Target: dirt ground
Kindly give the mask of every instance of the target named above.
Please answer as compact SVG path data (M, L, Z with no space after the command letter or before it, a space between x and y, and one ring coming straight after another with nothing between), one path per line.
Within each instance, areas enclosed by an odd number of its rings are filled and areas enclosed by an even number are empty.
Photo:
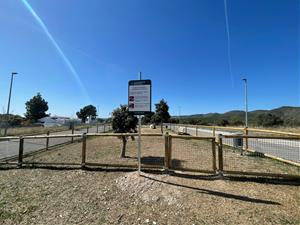
M64 225L75 224L200 224L300 224L300 182L293 182L271 179L232 177L221 179L213 175L182 173L178 172L170 175L148 171L143 172L141 177L137 172L131 172L118 169L87 169L83 170L77 167L58 167L11 169L3 167L0 171L0 224L60 224ZM127 158L119 159L121 141L115 138L89 138L87 145L87 162L136 164L136 141L128 140ZM211 143L200 141L187 142L179 139L173 142L174 151L173 158L177 160L172 163L180 167L206 168L211 166ZM41 162L81 162L81 143L75 143L28 157L23 160ZM144 165L151 164L162 165L163 161L164 147L163 137L148 137L143 139L142 161ZM229 148L225 159L231 159L232 165L236 161L250 168L261 167L285 168L285 171L292 172L285 164L278 164L272 160L241 156ZM146 132L158 132L146 129Z
M140 178L136 172L68 170L29 169L0 170L0 224L60 224L64 225L73 224L300 224L300 207L299 184L261 183L256 180L214 180L207 176L197 177L186 176L182 174L172 176L157 174L146 173Z

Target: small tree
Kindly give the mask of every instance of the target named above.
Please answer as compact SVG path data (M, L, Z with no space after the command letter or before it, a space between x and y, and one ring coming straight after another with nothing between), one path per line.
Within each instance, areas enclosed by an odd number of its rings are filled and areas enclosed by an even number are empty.
M130 133L137 132L136 127L137 127L138 119L131 113L126 105L120 105L120 107L114 110L112 114L112 127L115 133ZM127 140L128 140L128 137L122 136L121 138L122 142L122 146L121 150L120 157L123 158L125 157Z
M25 113L26 118L30 120L35 122L39 119L44 117L48 115L44 112L48 111L48 102L43 99L40 93L36 93L38 94L24 104L26 105L26 113L26 115Z
M150 113L146 113L142 119L142 124L145 125L151 123L152 122L151 118L152 120L152 116L155 114L152 112L148 112Z
M168 113L169 107L167 103L163 98L159 103L155 104L156 109L155 112L154 117L153 115L153 120L157 122L159 121L161 125L161 131L163 134L163 123L168 122L169 122L170 116L169 111Z
M84 107L78 112L76 114L79 119L81 119L82 123L85 123L88 117L92 117L92 119L95 119L97 115L97 111L95 106L91 105L88 105Z

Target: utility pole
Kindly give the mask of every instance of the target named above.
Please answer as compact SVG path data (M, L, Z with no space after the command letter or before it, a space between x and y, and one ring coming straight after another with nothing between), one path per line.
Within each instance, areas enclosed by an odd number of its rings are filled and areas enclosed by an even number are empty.
M245 86L245 127L248 127L248 82L246 78L245 78L241 80L245 81L244 82Z
M8 125L9 121L9 115L10 107L11 97L13 82L14 75L18 75L17 74L16 72L12 72L11 77L10 87L9 94L8 103L6 117L7 115L7 123L5 127L4 136L8 135L7 134Z

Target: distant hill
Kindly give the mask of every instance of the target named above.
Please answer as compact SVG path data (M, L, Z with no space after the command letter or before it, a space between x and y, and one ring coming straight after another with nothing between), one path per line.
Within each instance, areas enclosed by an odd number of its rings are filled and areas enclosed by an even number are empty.
M283 107L278 108L270 110L258 110L252 111L248 113L248 117L249 125L256 126L277 126L281 125L288 126L300 126L300 107L283 106ZM236 126L244 124L245 112L243 111L233 110L235 111L231 111L224 113L216 113L200 114L188 115L180 116L180 122L178 116L172 117L174 123L175 122L204 125L222 125L220 126L232 125Z

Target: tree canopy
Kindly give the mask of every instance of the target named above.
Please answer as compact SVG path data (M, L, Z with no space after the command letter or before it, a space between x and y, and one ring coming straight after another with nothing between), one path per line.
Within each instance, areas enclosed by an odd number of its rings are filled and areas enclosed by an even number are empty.
M142 124L144 125L152 123L152 118L154 114L153 112L148 112L150 113L146 113L142 119Z
M133 113L129 112L127 105L120 105L120 107L114 110L112 114L112 127L115 133L129 133L136 132L136 129L138 121L137 117L134 116Z
M117 133L130 133L137 132L137 127L138 119L131 113L126 105L120 105L120 107L114 110L112 114L112 127L114 132ZM121 150L120 157L125 157L126 150L126 146L128 137L122 136L121 139L123 144Z
M25 103L26 107L26 113L25 115L27 119L31 120L36 122L37 120L46 116L47 116L46 111L48 111L48 102L43 99L40 93L37 93L37 95L32 97L30 100Z
M82 120L83 123L85 123L88 117L92 117L90 118L95 119L97 116L97 111L95 106L91 105L86 105L88 106L83 107L80 111L76 113L77 117Z
M169 107L167 103L164 99L161 99L159 103L155 104L155 109L156 107L155 113L156 117L160 119L158 120L162 123L168 122L170 118L170 115L168 111L169 109Z
M167 103L164 99L161 99L159 103L155 104L155 109L156 107L155 113L152 117L152 119L153 123L157 124L160 123L161 125L161 131L163 134L163 128L162 124L168 122L169 122L170 116L169 111L168 113L169 107Z

